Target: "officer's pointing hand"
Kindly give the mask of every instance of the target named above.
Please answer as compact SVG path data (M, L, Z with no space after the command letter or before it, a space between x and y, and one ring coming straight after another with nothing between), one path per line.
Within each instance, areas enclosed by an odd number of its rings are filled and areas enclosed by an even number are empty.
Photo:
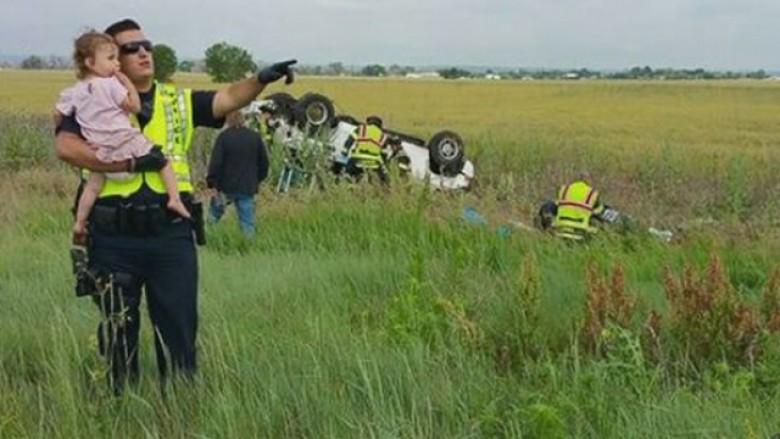
M258 81L263 84L269 84L278 80L284 76L285 78L285 84L290 85L294 80L294 70L290 67L298 62L294 59L273 64L259 71L257 75Z

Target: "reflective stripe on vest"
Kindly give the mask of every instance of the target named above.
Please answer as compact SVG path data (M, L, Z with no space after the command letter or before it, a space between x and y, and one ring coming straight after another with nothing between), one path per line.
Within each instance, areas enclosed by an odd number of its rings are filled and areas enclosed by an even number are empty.
M143 134L157 145L161 146L165 155L170 161L178 183L179 192L192 192L193 188L191 181L190 169L187 159L187 154L191 145L193 133L191 90L178 88L173 86L156 83L154 99L154 106L151 119L143 129ZM116 196L127 197L138 191L145 181L150 189L157 193L163 194L167 192L159 172L136 173L133 178L126 180L107 180L99 197ZM131 118L135 126L139 125L134 114Z
M374 162L378 163L382 161L382 149L386 139L386 136L378 126L364 124L356 129L356 133L352 133L355 138L355 142L348 156L356 161L369 162Z
M553 222L553 227L560 230L570 230L573 232L590 232L594 230L590 225L590 221L598 196L598 192L585 183L580 181L560 188L558 201L557 199L558 211L555 219Z

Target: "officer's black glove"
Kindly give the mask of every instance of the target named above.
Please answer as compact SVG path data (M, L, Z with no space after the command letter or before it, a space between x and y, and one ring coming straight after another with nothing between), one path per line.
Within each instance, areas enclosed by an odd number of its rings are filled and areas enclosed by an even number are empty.
M148 154L132 159L128 168L128 172L149 172L158 171L166 165L167 160L160 146L155 146Z
M278 80L284 76L286 77L285 84L290 85L294 80L294 73L291 66L297 63L297 60L293 59L273 64L261 70L257 74L257 80L263 84L269 84Z

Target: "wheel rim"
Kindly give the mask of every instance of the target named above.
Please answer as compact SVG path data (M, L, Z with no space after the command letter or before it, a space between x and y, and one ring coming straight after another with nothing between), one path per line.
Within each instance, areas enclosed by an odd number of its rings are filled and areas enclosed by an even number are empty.
M442 157L447 160L451 160L457 157L460 148L456 141L449 139L441 141L439 150Z
M308 105L305 112L305 114L308 122L313 125L322 125L327 119L328 111L324 104L317 102Z

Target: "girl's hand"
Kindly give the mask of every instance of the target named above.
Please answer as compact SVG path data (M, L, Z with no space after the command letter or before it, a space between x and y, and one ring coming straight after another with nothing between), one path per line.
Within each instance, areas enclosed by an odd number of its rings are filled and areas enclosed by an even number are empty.
M124 84L128 84L126 83L130 82L129 78L123 73L119 70L118 69L115 73L115 75L119 81L123 83Z

